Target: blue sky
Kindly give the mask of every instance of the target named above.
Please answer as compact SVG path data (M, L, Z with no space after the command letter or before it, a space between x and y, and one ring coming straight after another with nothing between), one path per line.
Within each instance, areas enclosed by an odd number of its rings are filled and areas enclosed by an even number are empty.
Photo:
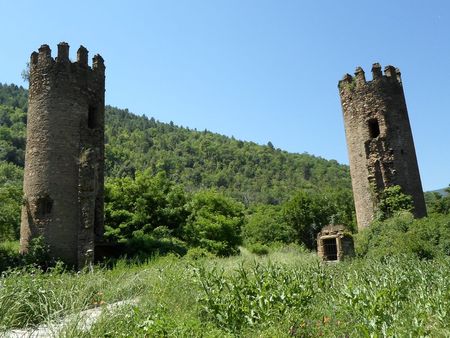
M72 59L81 43L90 51L90 57L99 52L104 58L107 67L106 98L107 103L136 113L154 117L159 120L202 130L206 129L237 138L264 144L270 141L278 148L292 152L305 152L344 163L348 161L337 83L345 73L353 73L356 66L362 66L369 75L372 63L391 64L401 69L404 87L424 189L431 190L446 187L450 182L450 75L450 2L429 0L364 1L332 0L239 0L83 1L46 1L2 0L0 6L2 28L0 60L0 82L25 85L20 76L31 53L44 43L49 44L55 54L57 42L64 41L70 43Z

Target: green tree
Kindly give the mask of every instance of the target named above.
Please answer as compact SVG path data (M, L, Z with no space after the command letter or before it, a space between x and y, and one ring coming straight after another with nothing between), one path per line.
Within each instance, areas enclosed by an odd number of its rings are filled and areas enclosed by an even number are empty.
M389 256L404 254L414 255L423 259L429 259L440 256L450 256L450 215L434 214L421 219L415 219L410 212L404 211L397 213L391 218L384 220L377 220L372 224L355 235L355 248L358 256L367 257L375 257L379 258Z
M327 225L332 221L333 215L337 214L336 208L326 196L318 193L302 190L293 195L293 197L283 205L283 211L284 217L288 224L294 228L297 234L298 240L312 250L315 247L317 234L323 226Z
M190 245L201 247L217 255L225 256L236 253L241 242L240 232L244 221L244 208L243 204L214 190L203 190L195 194L188 206L190 213L184 231L184 238Z
M445 195L442 194L437 192L433 192L432 199L430 203L429 204L430 211L431 213L444 214L450 214L450 184L449 187L445 189Z
M5 240L17 239L19 235L20 221L20 216L22 197L22 182L23 170L13 164L5 162L0 162L0 241Z
M264 205L258 205L247 217L247 221L242 230L242 236L244 241L248 244L256 243L267 244L278 242L291 243L296 241L296 233L293 227L288 224L284 218L280 206Z
M179 236L188 214L185 207L187 198L183 188L169 180L163 171L154 176L148 171L136 174L136 178L132 179L128 177L108 180L105 187L105 236L110 239L121 240L132 238L135 231L139 231L143 234L150 234L155 229L159 227L166 227Z

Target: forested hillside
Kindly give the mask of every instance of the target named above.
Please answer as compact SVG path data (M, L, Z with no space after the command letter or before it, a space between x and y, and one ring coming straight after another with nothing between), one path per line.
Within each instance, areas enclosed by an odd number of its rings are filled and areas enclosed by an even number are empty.
M148 169L154 174L163 170L170 179L185 186L189 191L214 187L224 191L248 205L255 202L271 204L278 204L288 199L291 193L300 188L337 188L350 189L349 167L307 154L292 154L275 148L270 144L263 146L250 142L246 142L207 131L197 131L159 122L145 116L137 116L125 110L107 106L106 111L106 165L108 177L134 176L137 171ZM0 85L0 161L6 161L23 167L24 161L27 91L23 88L13 85Z
M350 182L348 168L333 161L329 161L306 154L291 154L268 145L263 146L250 142L245 142L206 131L201 132L155 121L144 116L140 117L123 110L107 106L106 140L107 176L128 176L139 170L150 168L153 173L164 171L178 183L182 183L190 190L201 188L217 187L226 191L246 204L255 202L277 204L287 199L292 192L299 188L336 187L350 189Z
M131 248L159 248L166 247L170 250L183 250L186 246L200 247L216 254L225 255L233 253L242 241L257 243L286 242L302 242L310 248L314 247L315 235L323 225L333 221L354 226L354 214L348 167L340 164L307 154L293 154L274 148L272 144L259 145L205 131L198 131L159 122L145 116L137 116L125 110L106 106L106 141L105 236L107 240L120 242L135 241ZM27 90L14 85L0 85L0 211L0 238L17 239L20 220L22 181L26 135Z

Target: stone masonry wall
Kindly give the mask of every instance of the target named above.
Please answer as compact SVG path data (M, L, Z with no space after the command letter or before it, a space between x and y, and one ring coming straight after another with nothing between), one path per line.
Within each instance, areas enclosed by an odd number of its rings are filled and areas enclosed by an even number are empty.
M399 70L391 66L386 66L383 75L380 64L375 63L372 68L372 81L366 81L364 71L358 66L354 78L347 73L338 84L343 112L347 144L349 154L351 177L358 225L359 229L368 226L373 220L381 192L388 186L400 185L404 193L412 196L415 208L414 212L416 217L422 217L426 215L426 210L411 129Z
M92 68L88 66L88 52L83 46L78 50L76 63L69 60L69 44L59 43L57 57L52 59L50 47L46 45L39 47L39 53L32 53L30 63L29 104L27 126L27 143L25 159L24 184L24 204L22 210L21 233L21 251L26 253L30 239L42 235L49 246L53 256L62 259L69 264L81 267L93 259L94 245L103 233L103 190L104 162L104 73L105 69L102 58L98 55L94 56Z

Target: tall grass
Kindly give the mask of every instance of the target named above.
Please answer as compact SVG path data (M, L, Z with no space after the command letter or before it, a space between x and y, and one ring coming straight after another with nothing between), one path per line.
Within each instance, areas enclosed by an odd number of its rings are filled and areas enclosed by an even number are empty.
M278 250L262 257L246 252L237 257L192 259L169 256L156 258L144 264L131 265L121 260L113 269L96 269L79 273L67 272L56 269L47 273L31 269L11 271L0 279L0 324L3 330L45 323L88 308L127 299L134 299L133 303L105 311L91 327L84 326L78 317L68 322L56 336L66 337L318 337L366 336L371 337L411 336L450 337L450 258L426 261L404 255L395 258L358 260L336 264L322 264L314 256L291 247Z

